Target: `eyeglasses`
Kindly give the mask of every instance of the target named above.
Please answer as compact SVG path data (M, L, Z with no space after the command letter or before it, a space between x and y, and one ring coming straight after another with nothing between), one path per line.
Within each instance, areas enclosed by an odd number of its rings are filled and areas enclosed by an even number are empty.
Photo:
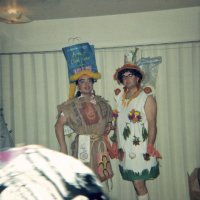
M124 80L128 78L132 78L134 75L130 73L131 74L126 75L122 75L122 79Z
M93 80L90 78L86 79L79 79L78 82L80 84L89 83L93 83Z

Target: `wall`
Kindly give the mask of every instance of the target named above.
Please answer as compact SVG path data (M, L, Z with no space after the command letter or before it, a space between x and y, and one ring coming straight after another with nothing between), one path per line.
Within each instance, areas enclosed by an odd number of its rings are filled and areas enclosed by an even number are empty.
M1 23L0 26L0 53L13 52L45 51L54 50L60 50L62 47L67 45L70 37L80 37L80 42L88 41L94 44L97 48L115 46L130 46L134 45L166 43L188 41L196 41L200 40L200 25L199 21L200 17L200 7L192 7L190 8L178 9L162 11L127 14L108 16L81 18L66 19L56 20L36 21L26 24L9 25Z

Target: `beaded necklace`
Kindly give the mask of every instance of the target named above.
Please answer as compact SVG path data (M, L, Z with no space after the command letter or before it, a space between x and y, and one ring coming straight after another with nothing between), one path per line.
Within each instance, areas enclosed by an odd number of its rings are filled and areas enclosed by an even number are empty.
M130 98L126 98L127 95L129 91L127 90L128 91L124 91L122 98L122 103L123 107L128 107L129 103L139 95L142 90L143 89L139 88L133 93L133 96L132 94Z

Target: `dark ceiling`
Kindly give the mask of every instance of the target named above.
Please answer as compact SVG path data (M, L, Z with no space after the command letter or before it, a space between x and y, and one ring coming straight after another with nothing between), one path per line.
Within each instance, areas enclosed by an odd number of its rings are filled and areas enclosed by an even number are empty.
M97 16L112 15L129 13L133 13L151 11L157 11L162 10L182 8L189 7L200 6L200 0L0 0L0 13L11 5L16 6L22 10L24 15L28 17L32 20L43 20L58 19L71 18L84 17Z

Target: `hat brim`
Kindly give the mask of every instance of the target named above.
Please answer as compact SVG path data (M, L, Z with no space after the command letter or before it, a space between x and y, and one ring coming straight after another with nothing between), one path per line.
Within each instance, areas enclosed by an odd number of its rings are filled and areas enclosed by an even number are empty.
M114 81L115 79L118 83L119 84L120 84L119 75L122 70L127 69L135 70L140 73L142 78L141 77L141 81L142 81L144 77L144 72L138 67L140 66L136 66L138 65L127 63L129 64L126 64L121 67L117 69L114 75Z
M77 81L81 76L86 75L87 75L91 78L95 79L96 80L101 78L101 74L98 72L93 72L89 70L83 70L75 74L70 77L70 81L73 82Z

